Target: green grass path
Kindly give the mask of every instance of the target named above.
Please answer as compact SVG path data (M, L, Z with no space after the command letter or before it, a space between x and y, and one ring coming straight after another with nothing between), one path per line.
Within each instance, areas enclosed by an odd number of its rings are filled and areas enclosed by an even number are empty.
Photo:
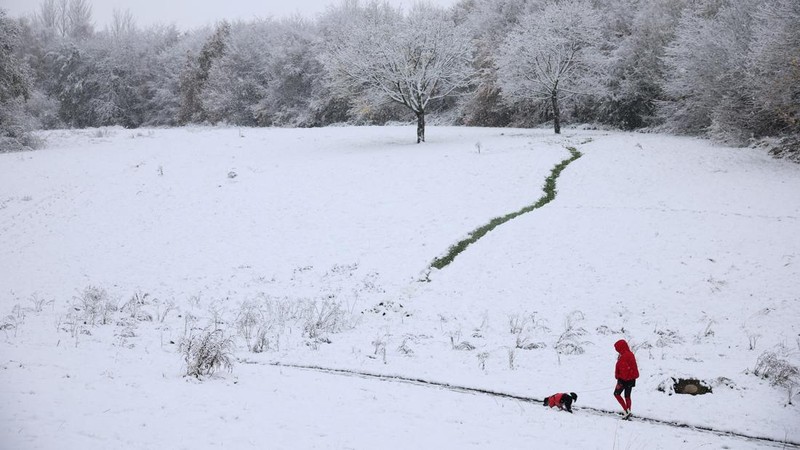
M476 242L489 232L501 225L523 214L526 214L547 204L556 197L556 181L560 174L568 165L582 156L582 153L578 151L575 147L567 147L571 155L571 157L562 161L553 168L550 175L546 179L543 189L544 193L536 202L517 211L508 214L504 216L494 218L486 224L474 230L464 239L452 246L445 255L437 258L432 262L430 268L442 269L454 261L457 255L464 251L471 244Z

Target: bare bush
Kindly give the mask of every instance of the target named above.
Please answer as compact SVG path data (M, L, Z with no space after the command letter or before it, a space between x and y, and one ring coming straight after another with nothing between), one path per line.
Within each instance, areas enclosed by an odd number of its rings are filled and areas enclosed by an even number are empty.
M668 329L663 330L659 329L655 333L659 336L655 344L656 347L661 348L670 347L675 344L679 344L685 341L683 337L676 331Z
M198 334L192 334L181 340L179 348L186 364L186 376L200 377L206 375L211 375L223 368L231 372L233 368L233 354L235 346L232 338L225 335L224 330L213 328L207 328Z
M31 295L30 300L32 307L33 311L38 313L41 312L46 304L54 304L54 299L47 299L39 296L37 292Z
M547 344L543 342L530 342L528 336L524 336L521 334L516 335L515 348L525 350L542 349L547 347Z
M490 355L488 352L481 352L477 354L477 356L481 370L484 371L486 362Z
M746 334L748 338L749 350L755 350L758 340L761 336L761 335L752 331L746 330ZM799 347L800 349L800 344Z
M94 326L99 319L100 324L108 324L111 320L113 313L119 310L116 302L112 300L104 289L93 286L87 286L83 291L73 298L73 308L80 313L80 317L85 323Z
M712 337L715 335L715 331L713 329L713 325L715 325L717 321L710 319L704 329L696 335L694 339L694 343L699 344L704 340Z
M328 300L321 301L308 301L302 308L300 312L303 330L303 335L313 340L327 339L327 335L339 332L348 326L347 313L342 307L340 303Z
M619 330L615 330L605 325L600 326L595 329L596 333L601 335L624 334L625 330L623 326Z
M508 316L509 330L511 334L515 335L515 348L528 350L547 347L543 342L530 342L531 339L528 333L540 331L550 331L547 327L543 325L542 320L536 318L536 312L532 313L516 313Z
M78 347L79 341L81 335L91 335L91 332L86 328L87 322L79 310L75 310L67 314L64 319L59 321L58 326L62 330L68 332L75 341L75 347Z
M387 360L386 349L387 341L386 336L378 335L372 342L374 349L374 354L373 352L374 357L381 356L384 364L387 364Z
M304 344L316 350L322 343L331 343L330 336L353 326L353 314L331 297L296 300L284 297L277 297L261 294L258 298L241 303L232 322L238 335L244 340L249 351L256 353L280 349L282 342L290 342L283 345L291 345L292 339L281 339L287 333L301 338ZM212 311L215 323L221 321L221 313ZM300 333L292 333L296 328L300 328Z
M588 332L577 324L585 318L581 311L574 311L566 317L564 324L564 330L559 337L554 346L555 349L558 354L582 354L586 351L583 347L591 343L580 339Z
M272 346L272 342L270 339L270 328L264 326L260 326L255 335L255 338L252 344L249 348L254 353L260 353L265 352L270 350ZM274 345L276 350L279 350L279 346L280 342L279 335L275 336Z
M450 332L449 335L451 346L453 350L468 351L475 350L473 349L477 348L467 341L460 341L461 333L459 330L454 332Z
M543 323L543 320L536 318L537 312L529 313L525 313L516 313L508 315L509 330L511 334L515 334L518 335L526 331L536 332L537 331L550 331Z
M409 346L408 341L413 339L411 337L407 336L406 335L403 339L401 344L397 349L398 352L406 356L412 356L415 354L414 353L413 349Z
M524 314L517 313L508 315L509 329L510 333L518 335L524 330L528 322L528 317Z
M19 325L19 322L16 316L12 314L6 316L0 320L0 330L4 331L8 338L8 330L14 330L14 336L16 336L17 329Z
M252 341L254 337L259 337L260 331L264 331L261 326L264 321L264 316L263 312L257 303L246 301L241 304L236 318L234 322L239 333L245 340L248 349L253 349ZM266 337L264 333L264 338Z
M753 372L756 375L768 380L771 385L785 387L788 391L788 403L792 405L792 399L798 386L800 385L800 369L785 359L781 358L777 353L769 351L764 351L759 357Z
M129 317L139 321L152 321L154 316L144 309L144 306L150 303L150 294L140 291L136 291L128 301L124 303L120 310L129 315Z
M173 300L168 300L162 302L156 301L156 317L159 323L164 323L169 313L177 308Z

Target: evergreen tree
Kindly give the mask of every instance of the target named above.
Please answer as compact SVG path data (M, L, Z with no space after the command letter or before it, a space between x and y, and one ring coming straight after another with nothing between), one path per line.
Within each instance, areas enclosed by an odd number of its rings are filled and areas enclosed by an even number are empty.
M203 46L197 58L193 57L191 53L187 55L186 64L180 79L181 104L178 121L183 124L191 122L203 122L208 118L201 100L201 94L205 87L213 64L224 55L231 28L226 20L217 25L216 30Z

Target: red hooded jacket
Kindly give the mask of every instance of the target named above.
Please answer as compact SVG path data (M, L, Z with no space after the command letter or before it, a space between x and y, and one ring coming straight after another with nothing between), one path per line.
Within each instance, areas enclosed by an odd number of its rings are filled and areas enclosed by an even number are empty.
M626 341L621 339L614 344L614 347L619 354L615 369L615 378L621 380L629 381L637 379L639 376L638 368L634 354L631 351Z

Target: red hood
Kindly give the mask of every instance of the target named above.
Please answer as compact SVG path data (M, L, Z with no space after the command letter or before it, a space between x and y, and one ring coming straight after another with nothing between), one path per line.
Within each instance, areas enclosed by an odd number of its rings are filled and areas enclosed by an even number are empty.
M624 339L619 339L614 345L615 350L620 354L625 353L630 351L629 347L627 343Z

